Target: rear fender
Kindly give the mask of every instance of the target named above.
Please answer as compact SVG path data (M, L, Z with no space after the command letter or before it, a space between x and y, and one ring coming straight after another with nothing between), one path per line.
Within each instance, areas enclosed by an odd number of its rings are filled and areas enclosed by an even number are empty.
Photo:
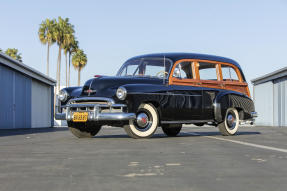
M236 108L241 114L241 118L244 119L249 118L252 116L248 116L254 111L254 104L252 100L247 96L244 94L236 92L230 91L226 92L222 92L218 94L214 100L213 104L214 106L214 115L215 121L219 123L223 121L226 111L229 108Z

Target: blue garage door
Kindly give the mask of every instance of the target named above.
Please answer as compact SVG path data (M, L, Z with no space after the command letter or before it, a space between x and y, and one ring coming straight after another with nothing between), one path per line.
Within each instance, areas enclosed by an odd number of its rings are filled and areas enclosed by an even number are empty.
M13 71L9 70L5 67L0 65L0 89L1 87L0 96L0 128L3 129L13 128L13 87Z
M0 129L23 128L31 128L31 78L26 76L7 67L0 64L0 85L1 89L0 96Z

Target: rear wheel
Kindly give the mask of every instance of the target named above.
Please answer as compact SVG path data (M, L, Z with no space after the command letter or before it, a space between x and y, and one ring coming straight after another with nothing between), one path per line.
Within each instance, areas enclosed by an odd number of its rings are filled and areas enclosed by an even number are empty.
M129 136L136 139L141 138L148 138L152 136L156 130L157 128L159 119L157 111L155 107L151 104L141 104L138 109L137 113L136 118L135 120L130 120L128 125L124 125L124 129Z
M165 134L170 137L174 137L178 135L182 128L182 125L180 124L164 124L166 125L162 125L162 129Z
M218 125L219 131L220 131L222 135L226 136L230 136L235 134L237 132L239 125L239 116L238 111L234 108L231 108L227 109L225 117L223 122Z
M79 138L90 138L94 136L100 131L101 127L101 125L90 126L84 123L74 123L71 125L69 125L69 129L71 133L75 136Z
M195 123L193 124L200 127L204 125L204 123Z

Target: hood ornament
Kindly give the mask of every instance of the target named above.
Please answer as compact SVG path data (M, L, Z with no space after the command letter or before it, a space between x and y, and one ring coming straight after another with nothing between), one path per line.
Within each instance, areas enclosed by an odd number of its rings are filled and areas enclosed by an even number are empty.
M89 90L84 90L84 92L88 94L89 97L91 93L96 93L96 90L95 90L87 89Z

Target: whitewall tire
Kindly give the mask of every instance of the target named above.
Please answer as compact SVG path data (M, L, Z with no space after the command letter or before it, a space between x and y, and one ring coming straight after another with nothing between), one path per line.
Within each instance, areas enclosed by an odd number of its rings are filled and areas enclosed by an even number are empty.
M163 131L165 134L166 135L169 137L173 137L177 136L180 132L182 128L182 125L180 124L165 124L161 126Z
M238 132L239 122L239 116L238 111L234 108L228 108L225 115L224 121L218 125L219 131L220 131L222 135L226 136L230 136L236 134L237 130Z
M141 138L148 138L152 136L155 132L157 128L159 121L158 113L155 107L151 104L145 103L146 104L141 104L138 109L135 120L129 120L129 124L124 126L124 129L129 136L136 139Z

